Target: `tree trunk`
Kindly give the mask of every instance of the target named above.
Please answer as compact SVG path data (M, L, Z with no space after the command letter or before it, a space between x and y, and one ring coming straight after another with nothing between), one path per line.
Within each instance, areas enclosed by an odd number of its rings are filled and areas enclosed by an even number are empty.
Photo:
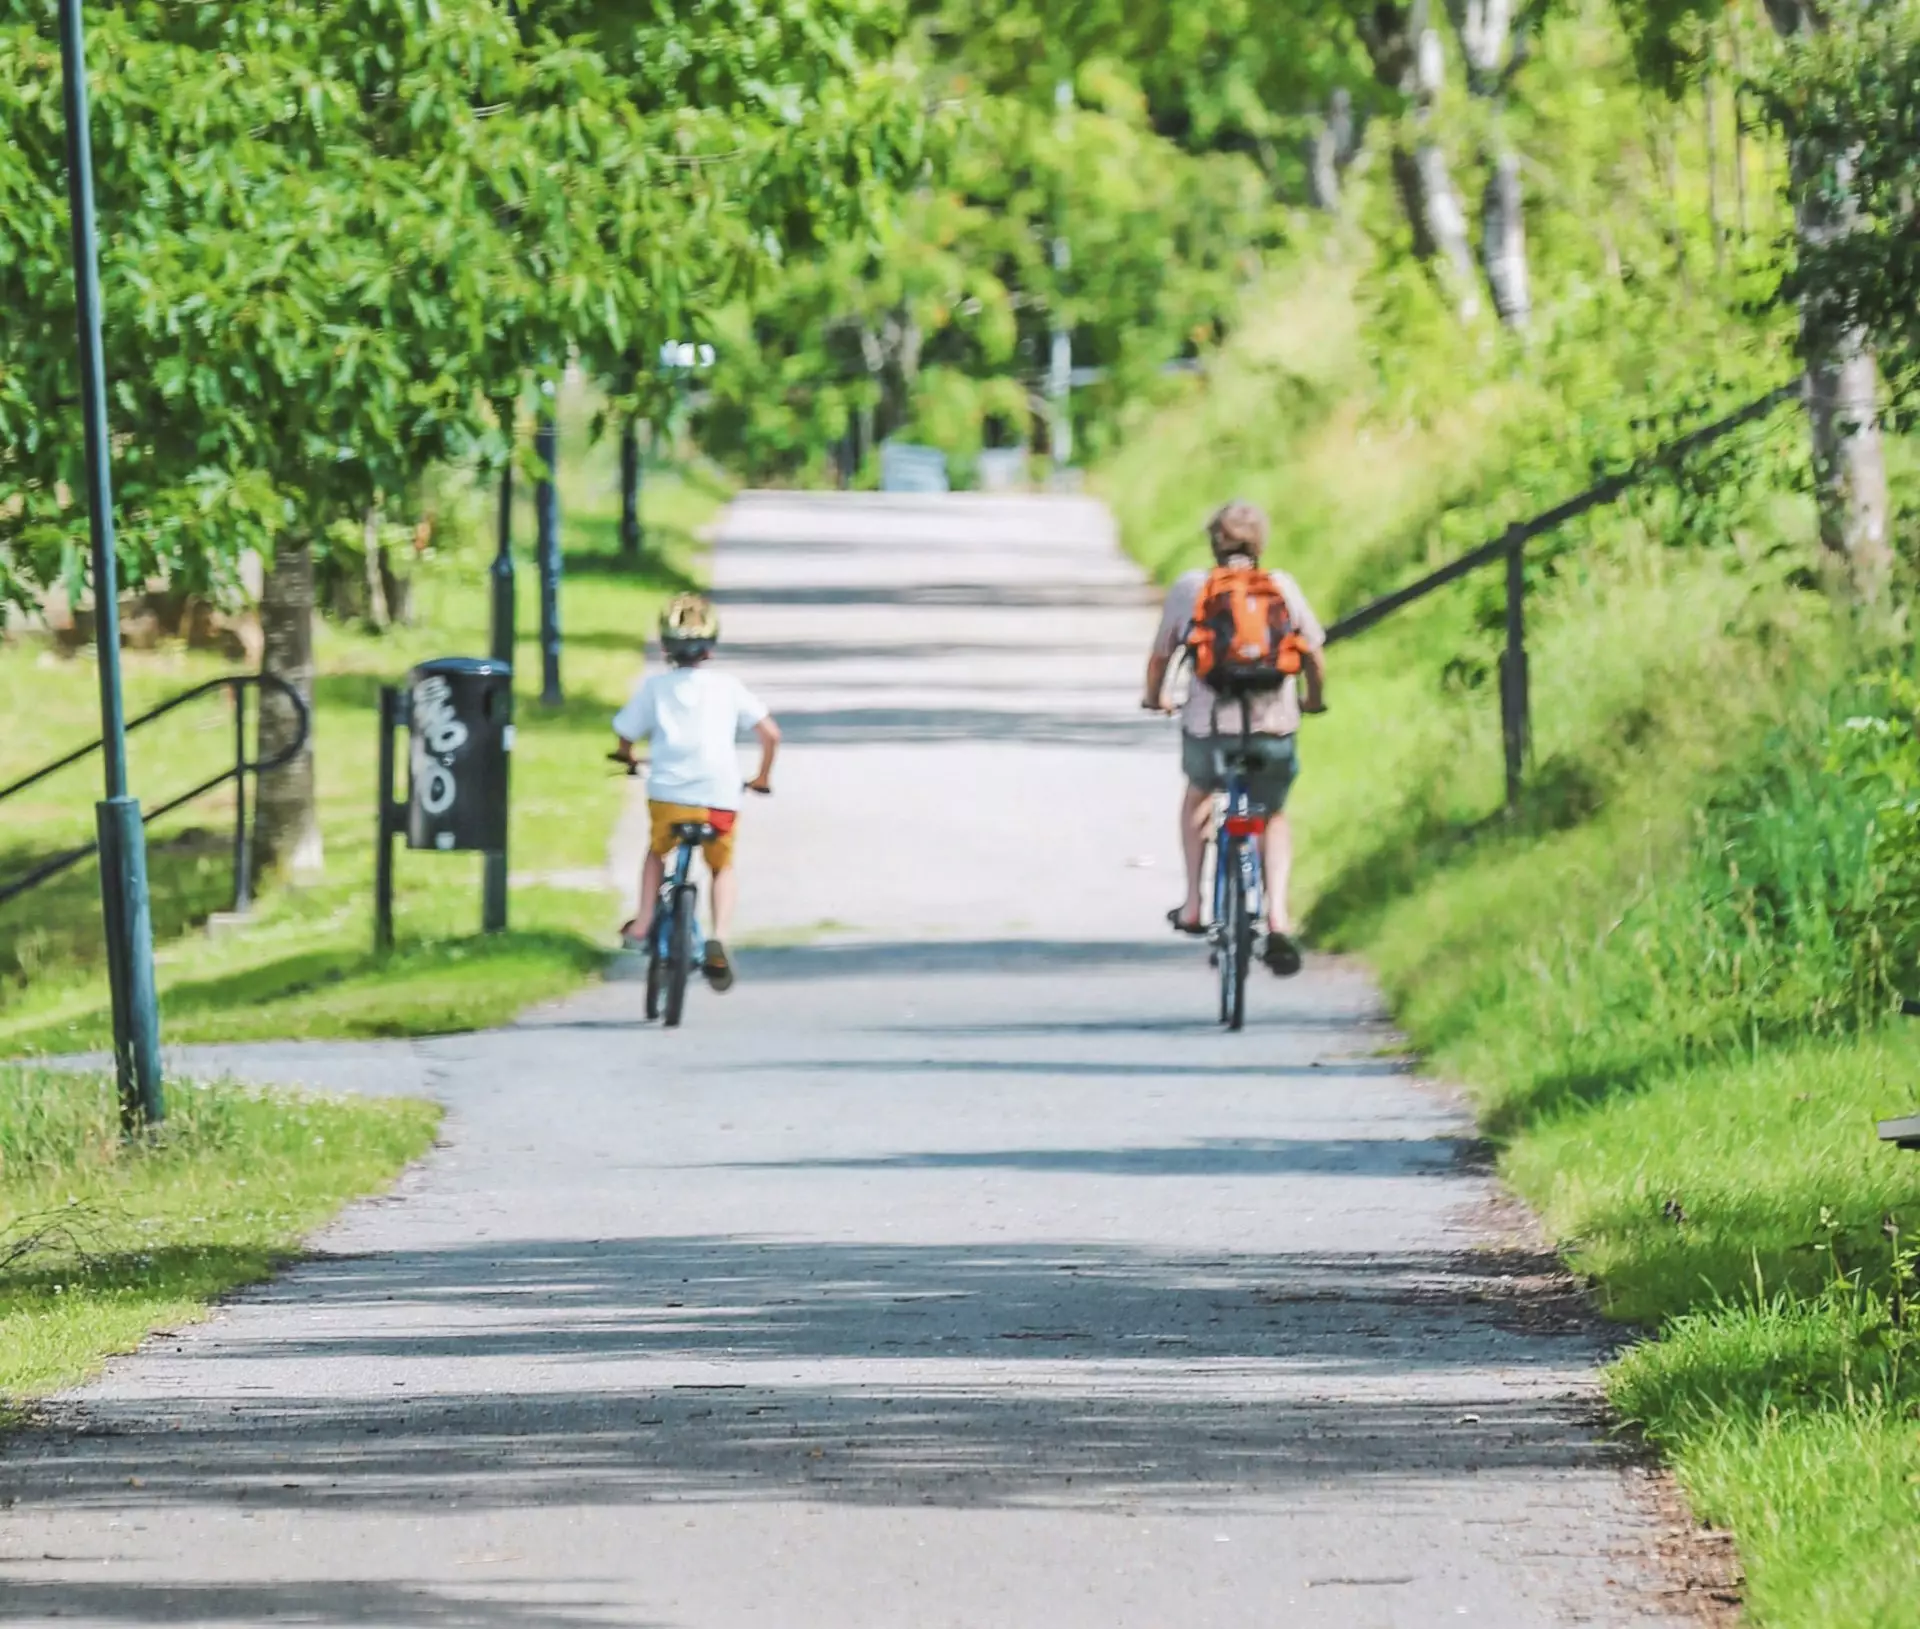
M1746 165L1746 144L1747 128L1743 99L1746 78L1739 23L1737 19L1729 29L1729 40L1733 85L1732 101L1733 179L1735 202L1736 229L1743 246L1749 233L1749 213Z
M1724 271L1726 263L1726 235L1723 224L1720 187L1719 132L1716 80L1710 65L1703 77L1705 159L1707 172L1707 185L1710 238L1716 271Z
M1888 487L1879 421L1877 364L1864 331L1846 321L1816 288L1802 293L1801 320L1819 534L1853 603L1866 607L1881 598L1891 572ZM1824 250L1853 230L1858 212L1850 193L1854 162L1852 153L1833 154L1789 130L1789 167L1796 239L1803 249ZM1767 0L1767 11L1777 31L1785 37L1825 26L1819 11L1796 0Z
M1863 605L1875 602L1886 586L1892 563L1888 534L1889 496L1879 419L1877 365L1864 333L1859 328L1832 320L1817 293L1809 293L1802 301L1802 348L1807 360L1807 393L1820 538L1838 566L1852 600ZM1805 247L1824 247L1853 228L1854 208L1825 191L1826 156L1795 140L1790 151L1796 236ZM1853 164L1844 156L1836 163L1838 187L1845 189Z
M1435 123L1435 111L1444 80L1444 53L1428 0L1412 0L1407 7L1383 0L1359 19L1359 31L1378 81L1406 98L1410 112L1391 156L1391 167L1411 226L1416 257L1439 263L1441 278L1463 320L1471 320L1479 311L1477 278L1465 215Z
M385 552L381 537L380 512L370 506L363 518L363 543L366 602L366 621L371 630L378 633L385 633L392 623L386 590Z
M1514 11L1511 0L1449 0L1449 7L1467 64L1469 89L1476 96L1488 97L1496 94L1509 47Z
M1516 331L1525 330L1531 317L1530 281L1518 155L1509 150L1500 154L1494 164L1483 199L1482 234L1482 259L1496 311L1504 325Z
M1486 137L1481 156L1490 171L1482 202L1481 263L1500 321L1512 330L1525 330L1531 318L1530 278L1519 160L1507 137L1504 116L1505 87L1520 60L1513 43L1513 0L1449 0L1449 7L1462 48L1469 94L1484 106Z
M1343 86L1331 92L1326 113L1317 122L1309 153L1309 184L1314 205L1327 213L1338 213L1342 202L1345 173L1357 151L1357 131L1350 93Z
M1453 182L1445 151L1436 140L1421 140L1412 151L1412 172L1416 179L1427 238L1440 259L1458 314L1464 322L1479 316L1480 304L1465 211Z
M311 711L313 696L313 646L314 582L311 549L308 539L282 539L264 582L259 608L263 641L262 672L280 678L292 686ZM261 870L312 876L324 867L316 804L312 735L289 762L258 777L254 839L256 862ZM290 702L275 689L262 687L259 714L259 754L264 761L278 755L299 735L299 715Z

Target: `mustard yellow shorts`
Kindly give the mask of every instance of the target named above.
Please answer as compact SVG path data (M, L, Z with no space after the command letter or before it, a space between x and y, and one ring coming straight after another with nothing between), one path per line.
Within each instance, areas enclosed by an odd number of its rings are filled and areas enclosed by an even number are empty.
M673 829L676 824L706 822L715 828L717 835L703 846L710 869L715 872L726 870L732 863L737 812L649 800L650 848L654 854L663 858L670 857L679 844Z

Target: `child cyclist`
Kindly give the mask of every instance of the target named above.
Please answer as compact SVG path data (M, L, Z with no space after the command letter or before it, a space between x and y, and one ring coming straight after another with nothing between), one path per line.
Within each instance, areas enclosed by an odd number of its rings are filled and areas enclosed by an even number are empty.
M717 833L704 849L712 876L714 935L707 940L702 971L715 990L727 990L734 975L724 947L737 894L737 880L732 868L735 826L743 789L766 795L781 735L767 708L737 679L707 666L719 636L719 618L711 603L699 595L681 594L669 602L659 618L659 637L668 667L647 677L612 721L619 743L615 757L631 765L637 742L648 742L650 843L640 883L640 910L646 913L658 896L667 860L676 848L675 824L706 821ZM748 729L758 737L761 758L755 778L743 784L735 742ZM628 943L642 938L638 916L621 929Z

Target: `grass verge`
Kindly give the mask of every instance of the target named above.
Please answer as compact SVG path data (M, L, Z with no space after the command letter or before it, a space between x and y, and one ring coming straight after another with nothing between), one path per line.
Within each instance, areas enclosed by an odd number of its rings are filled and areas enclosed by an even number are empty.
M377 957L370 948L376 691L425 657L485 651L492 503L486 494L452 491L441 519L442 550L417 577L415 625L379 635L329 619L317 627L316 754L326 871L320 881L268 892L245 929L210 939L199 926L230 902L230 790L216 792L149 831L163 1031L169 1042L437 1033L486 1027L590 979L610 947L617 908L605 878L607 843L627 786L605 760L611 715L640 676L644 639L662 596L689 582L699 566L702 531L727 497L722 483L696 470L651 469L643 492L648 548L638 563L619 558L616 452L586 443L587 403L574 401L562 421L564 706L539 705L537 578L530 559L531 509L519 514L517 727L511 831L511 933L479 937L479 857L398 853L395 952ZM96 872L90 863L0 909L0 1050L18 1056L99 1047L109 1036ZM97 731L94 664L26 641L0 650L0 704L18 724L0 744L0 782L58 755ZM134 787L150 804L218 769L229 750L230 718L216 696L132 737ZM97 764L88 760L6 805L0 879L90 834ZM134 712L230 666L211 656L174 649L126 655L129 709Z
M430 1145L440 1117L437 1107L420 1101L323 1097L221 1084L171 1084L169 1120L150 1142L128 1143L120 1137L112 1083L102 1076L0 1066L0 1402L10 1408L86 1378L109 1355L130 1350L153 1331L199 1318L213 1299L267 1275L297 1250L300 1239L351 1199L380 1190Z
M1702 1520L1732 1529L1744 1563L1750 1619L1774 1629L1893 1629L1913 1623L1920 1579L1920 1358L1910 1237L1920 1233L1920 1160L1877 1144L1872 1121L1920 1104L1920 1026L1885 1017L1900 971L1874 837L1880 793L1833 768L1863 701L1825 600L1801 586L1811 554L1805 506L1789 492L1756 492L1752 478L1737 516L1660 499L1594 519L1541 560L1528 594L1535 762L1519 817L1503 819L1495 667L1501 611L1498 582L1462 584L1333 653L1328 718L1308 722L1296 800L1301 898L1316 943L1366 953L1430 1068L1469 1085L1511 1184L1537 1208L1604 1310L1642 1335L1607 1377L1615 1406L1668 1456ZM1540 423L1569 410L1466 372L1442 410L1412 411L1379 384L1348 275L1334 263L1293 276L1185 400L1159 410L1098 479L1136 556L1163 577L1200 556L1204 514L1233 492L1267 501L1275 517L1274 560L1297 573L1323 613L1335 616L1470 541L1458 517L1496 531L1512 461L1541 457ZM1571 456L1563 469L1522 472L1549 499L1579 489L1590 472Z

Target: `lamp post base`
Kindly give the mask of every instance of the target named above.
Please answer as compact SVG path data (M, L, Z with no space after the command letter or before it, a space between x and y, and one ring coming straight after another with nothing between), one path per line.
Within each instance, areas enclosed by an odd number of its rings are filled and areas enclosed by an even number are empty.
M130 1132L161 1122L165 1115L144 830L138 801L128 795L103 800L96 807L101 883L115 1039L115 1069L124 1126Z

